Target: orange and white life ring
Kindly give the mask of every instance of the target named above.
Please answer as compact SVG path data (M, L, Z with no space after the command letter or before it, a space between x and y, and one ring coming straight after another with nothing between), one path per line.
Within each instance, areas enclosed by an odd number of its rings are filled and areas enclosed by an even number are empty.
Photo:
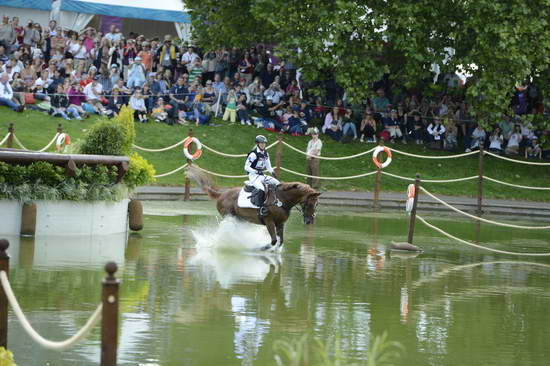
M199 140L195 137L187 137L184 141L183 147L183 151L187 159L191 160L195 160L199 158L202 154L202 146ZM189 151L189 146L193 143L195 143L196 147L196 149L195 153L191 154Z
M56 142L56 150L59 151L63 150L64 147L70 144L70 138L68 134L64 133L60 133L57 137Z
M374 149L373 153L373 157L372 158L375 165L380 169L386 168L391 163L392 159L392 155L391 151L388 147L384 146L378 146ZM387 160L382 163L378 160L378 156L381 152L385 152L387 156Z
M413 207L414 203L414 199L416 191L416 188L414 184L409 184L407 191L406 211L407 212L409 213L412 212Z

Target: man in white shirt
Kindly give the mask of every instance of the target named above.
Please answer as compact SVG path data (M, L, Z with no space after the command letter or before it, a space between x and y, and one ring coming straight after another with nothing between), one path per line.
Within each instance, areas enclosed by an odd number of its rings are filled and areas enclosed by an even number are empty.
M19 112L23 112L23 107L16 103L13 99L13 91L9 82L9 77L7 73L3 73L0 77L0 105L6 106L15 111Z
M181 63L187 68L187 72L189 72L192 67L192 65L194 65L196 59L199 57L198 54L194 53L194 49L191 45L189 48L188 46L188 51L183 54L181 58Z
M95 79L84 88L83 92L86 98L86 103L90 105L94 110L95 113L100 114L106 114L107 111L101 102L101 97L103 90L102 85Z
M320 159L317 157L321 155L321 151L323 144L319 137L319 131L316 127L311 130L311 139L308 143L307 147L306 168L306 174L313 176L319 176L319 165ZM312 188L318 190L320 186L320 180L317 178L312 178L308 177L306 181Z

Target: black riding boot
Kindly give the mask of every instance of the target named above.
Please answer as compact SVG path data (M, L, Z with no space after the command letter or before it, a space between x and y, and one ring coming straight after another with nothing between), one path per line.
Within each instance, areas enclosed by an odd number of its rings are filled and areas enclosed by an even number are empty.
M260 190L258 193L258 203L259 201L258 207L259 205L258 211L260 216L263 217L267 214L267 207L265 207L265 199L266 195L265 192Z

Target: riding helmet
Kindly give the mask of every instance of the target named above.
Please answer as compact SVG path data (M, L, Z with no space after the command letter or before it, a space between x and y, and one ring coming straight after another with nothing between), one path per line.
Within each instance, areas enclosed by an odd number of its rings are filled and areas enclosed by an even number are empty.
M266 137L262 135L258 135L257 137L256 135L255 142L258 143L267 143L267 139Z

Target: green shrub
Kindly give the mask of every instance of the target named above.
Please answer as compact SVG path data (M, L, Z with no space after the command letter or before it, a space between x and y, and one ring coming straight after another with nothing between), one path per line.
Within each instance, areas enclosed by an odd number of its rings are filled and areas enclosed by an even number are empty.
M123 128L121 124L106 120L107 121L101 121L93 125L90 130L86 133L81 147L80 152L84 154L107 155L125 155L126 136Z
M55 186L63 182L64 178L64 170L62 167L56 166L46 162L35 162L26 167L26 181L32 183L41 183L47 186Z
M3 366L17 366L13 358L13 354L8 349L7 351L4 347L0 347L0 365Z
M145 185L151 183L155 181L154 174L155 176L155 170L152 164L151 164L137 153L133 153L130 157L129 171L125 175L123 179L124 183L131 189L132 189L138 186Z
M118 114L112 121L120 125L124 131L125 137L125 141L123 147L123 151L125 155L129 155L132 150L132 148L136 135L135 131L133 110L127 106L122 106Z

